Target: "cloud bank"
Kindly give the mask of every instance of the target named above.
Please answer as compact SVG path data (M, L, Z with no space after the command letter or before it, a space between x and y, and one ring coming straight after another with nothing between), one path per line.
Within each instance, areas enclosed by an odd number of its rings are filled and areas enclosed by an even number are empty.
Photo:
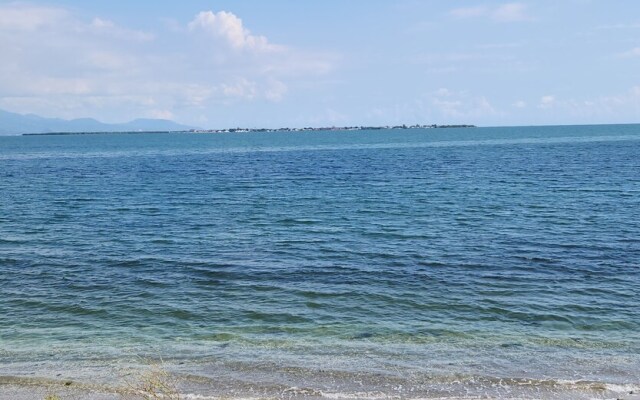
M290 93L290 85L328 73L333 67L333 59L325 54L301 51L292 47L270 42L266 36L253 34L238 16L228 11L204 11L196 13L190 21L175 21L176 30L160 27L155 31L146 31L128 27L100 16L85 18L64 8L17 3L0 5L0 52L4 61L0 64L0 108L16 112L70 118L99 115L109 123L140 117L176 118L187 123L208 122L205 110L219 108L233 103L246 102L279 103Z

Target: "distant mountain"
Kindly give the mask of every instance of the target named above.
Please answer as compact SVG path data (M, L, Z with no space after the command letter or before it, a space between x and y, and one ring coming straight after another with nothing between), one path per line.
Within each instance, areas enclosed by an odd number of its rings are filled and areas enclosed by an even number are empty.
M179 124L170 120L158 119L138 119L125 123L114 124L104 123L91 118L85 118L69 120L54 118L46 118L33 114L28 114L24 115L0 110L0 135L11 135L27 133L75 132L127 132L150 131L183 131L195 128L188 126Z

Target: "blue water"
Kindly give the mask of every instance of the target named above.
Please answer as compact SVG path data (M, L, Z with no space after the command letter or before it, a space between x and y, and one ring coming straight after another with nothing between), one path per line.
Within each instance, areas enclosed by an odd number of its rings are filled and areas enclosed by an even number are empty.
M109 382L116 370L161 357L171 370L185 378L185 391L201 395L354 398L473 396L610 397L640 389L640 125L219 134L124 134L0 137L0 376L56 377Z

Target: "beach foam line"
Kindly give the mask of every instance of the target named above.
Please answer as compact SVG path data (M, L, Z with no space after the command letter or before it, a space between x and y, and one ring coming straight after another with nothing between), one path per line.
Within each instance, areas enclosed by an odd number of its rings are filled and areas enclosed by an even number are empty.
M289 398L304 399L357 400L385 400L405 398L415 400L463 400L486 399L514 400L556 397L564 399L578 398L585 399L613 399L640 400L640 383L616 383L586 380L481 377L482 376L462 377L438 377L421 389L421 393L414 393L415 397L402 392L374 390L335 391L325 388L301 387L293 386L256 397L249 394L237 393L237 395L225 393L204 394L184 392L180 394L181 398L192 400L256 400ZM28 395L46 389L56 392L69 392L80 393L88 399L106 399L117 398L119 391L115 388L67 379L59 379L5 375L0 375L0 400L12 398L10 393L26 394L15 398L28 399Z
M371 400L394 399L398 399L401 397L396 395L391 395L376 391L372 392L355 392L351 393L331 392L321 392L322 397L330 399L362 399Z
M606 389L610 391L624 393L628 393L632 392L635 393L640 394L640 384L636 385L637 384L621 384L605 383L604 385Z

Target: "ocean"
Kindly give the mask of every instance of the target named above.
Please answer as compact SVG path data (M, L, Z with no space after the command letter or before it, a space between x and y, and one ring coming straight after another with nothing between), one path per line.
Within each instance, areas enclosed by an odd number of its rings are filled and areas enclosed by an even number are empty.
M207 134L114 134L0 137L0 398L40 398L50 392L85 398L112 398L120 385L150 367L169 371L184 399L245 398L330 399L523 398L595 399L640 397L640 125L579 126Z

